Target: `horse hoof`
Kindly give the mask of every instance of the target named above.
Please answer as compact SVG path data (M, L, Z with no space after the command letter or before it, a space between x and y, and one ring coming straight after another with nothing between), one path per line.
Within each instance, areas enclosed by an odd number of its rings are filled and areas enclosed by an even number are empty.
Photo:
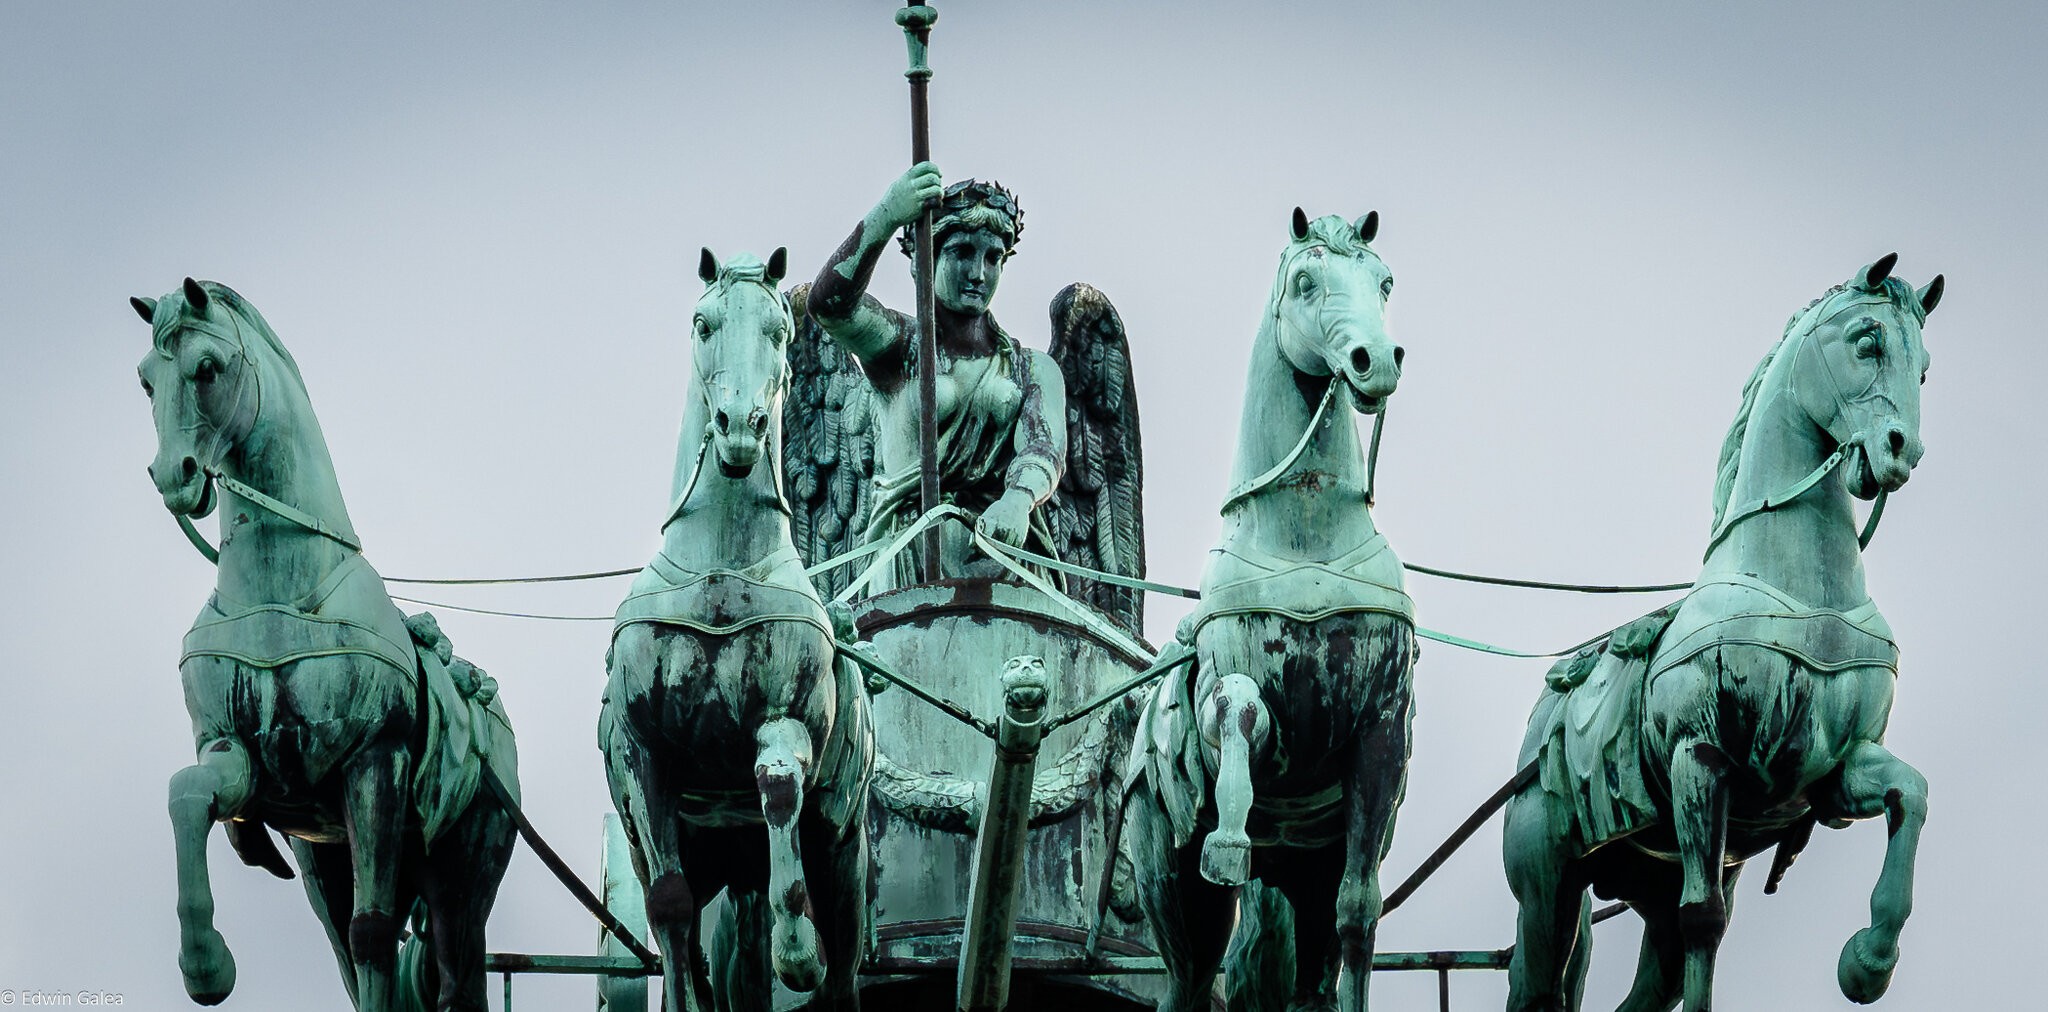
M1209 834L1203 844L1200 870L1203 877L1213 883L1224 886L1240 886L1249 880L1250 840L1244 833L1226 833L1219 830Z
M773 939L772 959L778 979L789 989L796 992L811 992L819 986L823 975L823 967L820 959L816 929L807 917L795 917L778 926Z
M1888 988L1898 957L1898 951L1895 945L1889 947L1889 952L1872 952L1868 944L1874 929L1866 928L1855 933L1844 945L1838 963L1838 981L1843 994L1851 1001L1861 1004L1870 1004L1882 997Z
M197 1004L209 1006L220 1004L230 995L236 980L236 964L219 931L210 928L188 939L180 950L179 964L188 996Z

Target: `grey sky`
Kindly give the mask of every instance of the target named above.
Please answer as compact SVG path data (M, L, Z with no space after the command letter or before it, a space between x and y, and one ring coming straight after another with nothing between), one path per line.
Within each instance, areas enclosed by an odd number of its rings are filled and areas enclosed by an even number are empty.
M2034 965L2020 957L2043 943L2039 725L2048 706L2034 651L2043 487L2032 408L2043 365L2038 310L2048 19L2034 5L1744 4L1681 11L1619 5L1005 5L953 0L934 39L934 152L949 177L996 177L1020 193L1028 225L995 307L1011 334L1043 347L1046 300L1076 278L1108 292L1131 331L1145 425L1152 574L1189 584L1217 530L1247 349L1291 211L1383 214L1378 247L1399 278L1393 326L1410 353L1380 462L1381 526L1410 561L1551 579L1650 582L1690 578L1704 540L1715 453L1746 377L1794 309L1887 250L1915 284L1946 271L1950 294L1929 323L1924 459L1868 555L1872 587L1905 651L1890 745L1931 779L1935 798L1891 1010L2021 1007ZM387 575L545 573L639 564L653 547L680 416L696 251L791 249L793 275L810 276L907 159L902 43L883 3L775 7L630 3L598 7L12 4L0 40L0 284L12 391L0 401L15 510L5 529L8 734L0 738L0 988L118 990L133 1009L188 1008L178 982L165 780L191 753L175 666L178 640L212 583L144 478L155 438L131 369L148 343L125 298L163 293L188 274L227 282L257 304L302 364L367 551ZM441 614L460 649L499 678L519 734L531 815L587 874L606 797L593 736L607 628ZM1864 919L1885 833L1869 823L1817 838L1777 897L1745 879L1719 978L1729 1008L1837 1008L1837 948ZM1402 875L1509 772L1543 665L1426 648L1411 784L1389 870ZM344 1008L331 957L299 887L242 867L215 845L219 921L242 966L231 1009ZM1423 623L1507 644L1554 649L1630 617L1651 603L1469 588L1417 579ZM1383 928L1386 948L1498 947L1512 938L1495 825ZM520 855L491 925L493 949L588 953L597 930L527 853ZM608 613L622 585L446 593L479 606ZM1626 918L1597 929L1592 1008L1618 1001L1635 960L1635 927ZM588 982L525 980L520 1007L585 1007ZM1433 981L1382 975L1374 990L1386 1009L1433 1001ZM1504 981L1479 973L1455 981L1459 1009L1499 1007ZM877 292L907 307L908 273L891 257ZM1155 636L1179 614L1155 605Z

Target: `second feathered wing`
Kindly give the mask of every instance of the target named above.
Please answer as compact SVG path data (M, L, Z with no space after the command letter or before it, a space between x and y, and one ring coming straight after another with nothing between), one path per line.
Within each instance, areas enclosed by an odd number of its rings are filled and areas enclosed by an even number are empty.
M1066 470L1047 512L1057 551L1062 561L1121 576L1142 578L1146 571L1142 502L1142 450L1138 409L1130 354L1123 323L1107 296L1091 286L1077 282L1062 290L1051 303L1051 356L1060 367L1066 386L1067 444ZM1130 633L1143 634L1143 592L1079 576L1067 579L1070 595L1106 614Z

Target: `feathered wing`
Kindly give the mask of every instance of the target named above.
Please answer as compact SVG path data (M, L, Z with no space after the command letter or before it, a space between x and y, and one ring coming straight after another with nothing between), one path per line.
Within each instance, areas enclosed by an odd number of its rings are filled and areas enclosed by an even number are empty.
M855 358L833 341L807 311L808 283L789 291L795 328L787 351L792 375L783 411L784 494L791 508L794 541L806 565L813 565L855 547L866 524L875 462L872 402L868 381ZM844 587L860 567L844 566L815 578L820 591L828 597Z
M1064 374L1067 408L1067 466L1048 514L1057 552L1062 560L1111 574L1142 578L1146 571L1142 505L1142 453L1138 408L1130 354L1122 321L1107 297L1094 287L1076 282L1060 292L1051 303L1051 355ZM1134 635L1143 633L1143 592L1084 578L1068 578L1070 595L1095 607Z

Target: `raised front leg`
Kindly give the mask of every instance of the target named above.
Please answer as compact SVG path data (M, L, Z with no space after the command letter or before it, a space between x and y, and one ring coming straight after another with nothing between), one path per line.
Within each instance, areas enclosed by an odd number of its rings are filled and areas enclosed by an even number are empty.
M188 996L201 1005L217 1005L233 990L237 971L232 955L213 923L214 906L207 861L207 840L214 822L233 816L248 799L252 786L248 755L243 745L231 739L218 739L202 749L198 762L175 773L170 780L168 806L176 849L180 945L179 964Z
M372 746L350 764L346 773L344 812L354 873L354 906L347 936L356 971L358 1008L364 1012L397 1012L395 973L399 931L405 914L399 903L398 875L404 832L408 824L405 785L410 781L410 758L402 747L393 743Z
M1271 718L1261 700L1257 684L1248 676L1233 673L1220 679L1202 713L1205 742L1219 750L1215 794L1219 825L1205 838L1201 852L1201 876L1222 886L1240 886L1250 878L1250 841L1246 826L1255 795L1249 765L1265 746L1271 733Z
M1871 897L1871 925L1853 934L1843 948L1838 964L1838 981L1845 996L1858 1003L1873 1003L1887 991L1899 954L1898 939L1912 906L1912 889L1918 841L1927 814L1928 786L1922 774L1878 744L1866 742L1856 747L1844 763L1837 804L1845 815L1856 819L1886 815L1889 837L1884 863Z
M1726 759L1719 749L1705 742L1683 741L1674 749L1671 762L1672 815L1683 877L1678 912L1679 925L1685 953L1683 990L1686 1012L1706 1012L1710 1009L1715 956L1727 924L1728 909L1724 899L1723 872L1725 863L1727 812Z
M798 841L798 817L803 810L805 783L813 764L810 731L796 719L783 718L766 723L757 733L756 778L769 839L769 902L772 921L771 958L779 979L793 991L806 992L816 989L823 976L816 929L808 916L810 906Z

